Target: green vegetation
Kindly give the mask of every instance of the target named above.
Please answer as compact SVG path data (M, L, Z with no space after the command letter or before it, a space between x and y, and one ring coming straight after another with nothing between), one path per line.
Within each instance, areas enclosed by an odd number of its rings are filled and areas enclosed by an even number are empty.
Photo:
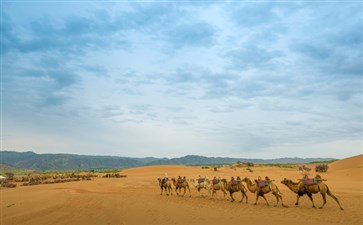
M339 159L332 159L334 160L320 161L315 161L308 163L311 164L326 164L331 163L338 160Z
M102 169L82 170L37 170L21 169L2 164L0 164L0 175L5 175L5 173L12 173L15 175L20 175L39 174L56 174L69 175L73 174L78 175L82 173L88 172L101 173L117 173L122 171L123 169L122 168L108 169Z
M290 168L297 168L297 165L293 164L283 164L275 163L277 164L270 163L268 164L258 164L259 166L272 167L287 168L285 169Z
M0 175L5 175L5 173L13 173L15 175L26 175L32 172L34 170L21 169L17 168L2 164L0 164Z

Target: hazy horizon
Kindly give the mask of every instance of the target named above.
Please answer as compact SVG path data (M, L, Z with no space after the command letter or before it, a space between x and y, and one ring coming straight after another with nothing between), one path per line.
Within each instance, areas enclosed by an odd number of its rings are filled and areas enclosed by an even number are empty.
M146 156L136 157L124 155L118 155L98 154L86 154L88 153L82 154L67 152L62 153L52 152L48 152L40 153L35 151L29 150L19 151L11 150L5 149L7 150L1 150L4 151L16 152L19 153L32 152L36 154L70 154L88 156L108 156L115 157L136 158L155 158L162 159L167 158L165 159L179 158L187 156L199 156L204 157L225 158L229 158L258 159L267 160L285 158L299 158L303 159L312 158L329 158L338 159L338 160L357 156L362 155L362 153L355 155L347 156L342 158L328 157L313 157L315 156L307 157L292 156L288 157L283 156L281 157L267 158L263 158L243 157L236 157L223 155L209 156L197 154L180 155L172 157L154 156L150 155Z
M153 156L170 158L196 154L210 157L223 156L237 158L277 158L290 157L313 158L344 158L363 153L363 37L362 2L212 2L98 2L20 2L4 1L1 6L1 149L42 153L64 153L137 157Z

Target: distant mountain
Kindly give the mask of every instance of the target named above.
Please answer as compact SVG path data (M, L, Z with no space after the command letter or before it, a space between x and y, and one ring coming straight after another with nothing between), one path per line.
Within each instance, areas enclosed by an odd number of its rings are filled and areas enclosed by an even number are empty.
M80 170L101 169L122 168L126 168L142 166L147 162L150 162L150 159L146 159L140 161L136 159L124 157L106 156L92 156L69 154L37 154L33 152L23 152L5 151L1 151L0 156L1 164L4 164L18 168L22 168L38 170Z
M289 158L267 159L256 159L240 158L218 157L207 157L195 155L189 155L182 157L178 158L166 159L160 159L149 162L147 165L214 165L229 164L239 162L237 161L244 162L248 162L264 164L269 163L308 163L318 161L326 161L335 160L332 158Z
M225 157L207 157L195 155L188 155L183 157L167 159L169 158L153 158L155 157L138 158L111 156L93 156L70 154L38 154L30 152L0 151L0 164L5 164L14 167L23 169L44 170L79 170L102 169L126 168L155 165L217 165L234 163L238 161L242 162L263 163L307 163L315 161L329 161L334 159L332 158L283 158L265 160L261 159L231 158Z

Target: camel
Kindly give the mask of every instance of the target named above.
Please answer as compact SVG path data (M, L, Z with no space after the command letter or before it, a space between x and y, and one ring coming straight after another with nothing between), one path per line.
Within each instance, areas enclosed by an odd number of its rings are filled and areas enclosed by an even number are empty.
M290 190L297 194L297 200L295 204L297 207L299 203L299 198L305 194L307 194L311 201L313 206L315 209L315 205L312 196L312 194L320 193L322 196L324 202L323 203L321 207L318 208L322 209L323 208L327 201L326 200L326 194L330 196L336 201L339 206L341 210L343 210L342 206L341 206L339 201L331 192L329 188L326 184L322 182L323 180L319 177L321 176L317 176L318 180L317 184L314 184L310 186L306 186L303 181L303 180L298 181L300 182L294 182L291 180L284 178L285 179L281 181L281 183L286 185Z
M212 183L209 190L209 193L211 189L212 190L212 194L211 198L213 198L213 197L216 192L216 191L220 190L224 193L224 197L226 197L227 193L227 183L226 179L223 179L219 180L219 182L215 184L215 182L214 184L212 179Z
M162 195L164 190L165 190L166 195L169 195L169 192L172 196L172 189L170 181L168 180L165 181L164 179L158 178L160 189L161 187L161 191L160 195Z
M209 191L210 186L210 182L205 176L204 178L200 178L194 181L194 179L190 180L194 183L191 184L193 184L196 189L197 187L197 189L199 193L201 197L202 195L203 194L199 191L202 189L205 189Z
M246 196L246 203L248 203L247 190L245 186L243 185L241 180L239 176L238 176L235 182L237 183L234 185L231 184L231 182L228 182L227 187L227 189L230 193L231 201L232 203L235 199L233 197L233 193L241 191L242 197L242 199L240 201L241 203Z
M245 177L242 181L246 182L246 183L248 190L252 193L256 193L256 202L253 204L257 205L258 198L261 196L262 197L263 197L266 202L267 205L270 205L269 204L265 196L264 195L270 192L275 196L277 201L275 206L277 206L279 202L280 198L283 207L287 207L288 206L284 205L282 198L281 193L276 185L271 181L270 181L268 186L262 187L258 187L256 183L252 183L252 182L249 178Z
M179 179L178 181L174 178L172 178L173 185L175 186L175 191L177 195L179 195L182 188L184 189L184 194L181 196L184 196L186 192L186 189L188 189L189 193L189 197L191 197L191 192L189 186L189 185L186 179L182 179L182 182L179 182ZM179 193L177 192L178 190L179 188Z

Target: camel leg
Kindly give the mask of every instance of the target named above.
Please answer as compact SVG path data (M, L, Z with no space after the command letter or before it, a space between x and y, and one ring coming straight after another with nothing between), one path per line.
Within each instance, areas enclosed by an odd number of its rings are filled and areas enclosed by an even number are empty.
M242 198L241 198L240 202L242 202L245 196L244 195L243 191L241 189L241 194Z
M322 209L323 208L327 201L326 200L326 194L325 193L321 193L323 199L323 203L321 207L318 208Z
M180 188L176 187L175 190L175 191L177 195L178 196L179 196L178 189ZM180 193L180 190L179 191Z
M331 193L329 189L327 190L327 194L335 200L339 206L341 210L344 210L340 204L339 200Z
M289 207L287 206L283 203L283 201L282 196L279 194L279 196L281 200L282 206L285 207Z
M248 197L246 192L243 192L244 196L245 194L246 200L246 205L248 202Z
M264 195L263 193L262 196L263 197L265 201L267 206L269 206L269 204L265 196Z
M222 190L224 194L224 199L226 197L227 193L224 189L220 189Z
M242 198L240 202L243 202L243 200L246 196L246 203L248 203L248 198L246 193L242 190L241 189Z
M232 202L236 199L233 198L233 192L230 191L231 202Z
M278 192L277 194L278 198L280 199L283 207L289 207L287 206L283 203L283 201L282 197Z
M312 195L311 193L307 193L307 194L311 201L313 206L311 207L315 208L315 205L313 200Z
M187 188L189 192L189 197L191 197L191 192L189 186L187 186Z
M279 202L279 198L277 193L273 193L276 198L276 202L277 201L275 206L276 208Z
M161 187L161 191L160 195L164 194L163 193L163 187Z
M256 203L255 201L254 205L257 205L258 197L259 199L259 195L260 194L256 193Z
M209 195L211 195L211 188L210 187L206 189Z
M299 205L299 201L300 195L297 195L297 200L295 204L297 207Z
M184 186L183 190L184 188L184 194L182 196L184 197L186 192L186 188Z

